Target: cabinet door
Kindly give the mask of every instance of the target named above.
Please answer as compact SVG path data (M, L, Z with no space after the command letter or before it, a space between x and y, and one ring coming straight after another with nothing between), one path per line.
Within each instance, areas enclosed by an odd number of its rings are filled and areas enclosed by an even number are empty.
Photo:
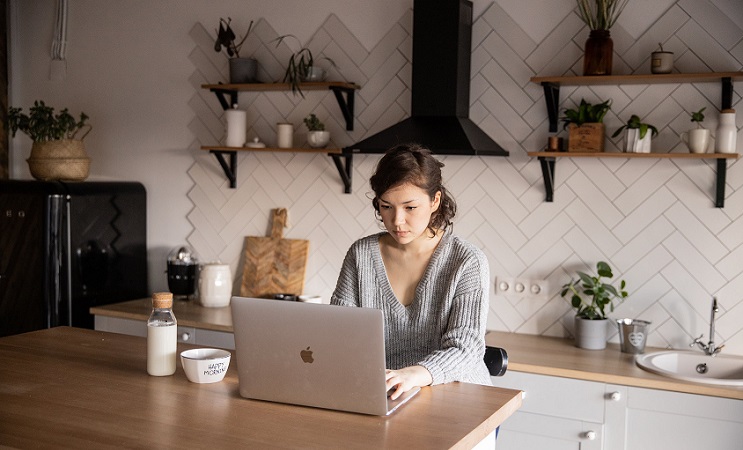
M492 382L496 386L523 390L524 394L521 408L514 415L507 419L501 427L497 445L498 450L507 449L575 449L590 450L601 449L604 441L604 409L605 385L602 383L509 371L502 377L493 377Z
M681 450L713 449L718 450L740 450L743 445L743 400L738 400L639 388L628 388L626 424L626 449L639 450L654 450L663 448Z
M496 448L500 450L546 449L553 450L601 450L604 437L602 424L550 416L521 411L517 411L502 424L499 431Z

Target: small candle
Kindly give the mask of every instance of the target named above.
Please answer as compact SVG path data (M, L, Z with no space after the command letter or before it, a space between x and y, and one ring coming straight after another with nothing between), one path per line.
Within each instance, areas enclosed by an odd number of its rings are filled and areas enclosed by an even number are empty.
M247 116L246 111L237 109L238 105L236 103L231 110L225 110L225 115L227 134L225 145L228 147L243 147L246 141L247 123Z
M289 123L277 123L278 148L293 148L293 135L294 129L293 124Z

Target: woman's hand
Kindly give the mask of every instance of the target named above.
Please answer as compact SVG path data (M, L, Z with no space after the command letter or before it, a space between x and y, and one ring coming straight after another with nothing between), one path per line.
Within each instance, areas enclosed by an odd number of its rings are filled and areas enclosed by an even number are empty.
M388 391L393 388L397 388L390 394L390 399L394 400L404 393L416 387L426 386L432 384L432 377L429 371L422 366L417 365L403 368L398 370L386 370L386 386Z

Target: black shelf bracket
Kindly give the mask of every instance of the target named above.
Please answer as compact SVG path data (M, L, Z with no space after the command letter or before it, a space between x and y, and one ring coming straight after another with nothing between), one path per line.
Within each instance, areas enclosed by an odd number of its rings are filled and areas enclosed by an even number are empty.
M559 103L560 85L555 83L547 82L542 82L548 115L549 125L549 132L558 132L557 127L559 111Z
M554 186L556 159L555 157L547 157L541 156L537 158L539 159L541 166L546 195L545 200L547 202L553 202L554 192Z
M721 80L722 85L721 104L721 109L728 109L732 108L733 84L731 77L723 77Z
M333 92L335 96L342 114L346 122L346 131L353 131L354 121L355 89L336 86L330 86L330 88Z
M344 149L344 152L340 154L328 154L332 157L342 181L344 185L344 193L349 194L351 193L352 183L352 167L353 153L347 153ZM345 163L341 159L345 159Z
M224 110L232 109L232 105L238 104L238 91L231 89L220 89L214 88L209 90L214 93L223 109ZM228 103L225 97L228 94L230 100Z
M237 158L237 151L210 150L210 153L215 155L216 158L223 170L225 175L228 179L230 183L230 188L236 188L236 180ZM229 165L224 157L225 155L229 155Z
M727 162L726 158L718 158L717 161L716 191L716 197L715 206L719 208L724 208L726 176Z

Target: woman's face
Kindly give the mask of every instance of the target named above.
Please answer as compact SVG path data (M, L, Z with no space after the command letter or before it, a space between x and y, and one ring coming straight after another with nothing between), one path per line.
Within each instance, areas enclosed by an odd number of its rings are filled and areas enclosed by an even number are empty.
M386 229L396 242L402 245L412 242L419 238L428 236L427 230L432 214L439 208L441 192L437 192L432 200L424 190L412 184L403 184L391 188L379 197L379 212Z

